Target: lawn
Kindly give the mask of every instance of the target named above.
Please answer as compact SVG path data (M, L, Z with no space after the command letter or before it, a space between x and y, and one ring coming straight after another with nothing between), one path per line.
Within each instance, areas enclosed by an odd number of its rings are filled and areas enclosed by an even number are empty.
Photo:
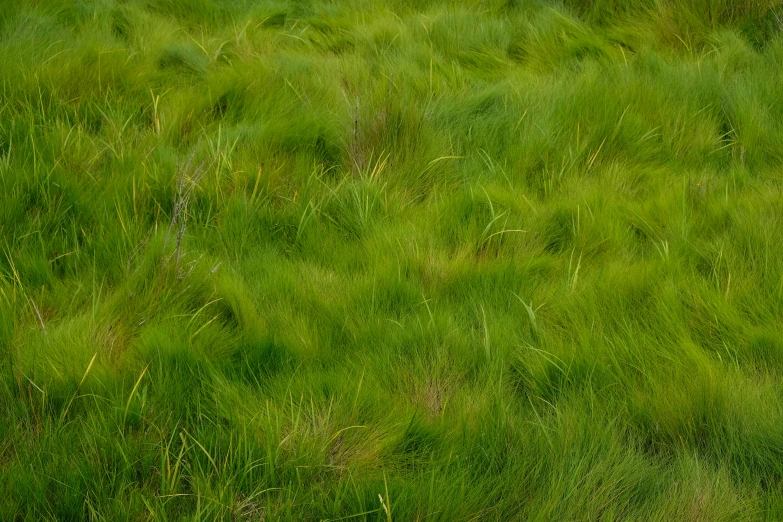
M394 521L747 521L783 519L783 0L0 0L0 519L11 521L343 520Z

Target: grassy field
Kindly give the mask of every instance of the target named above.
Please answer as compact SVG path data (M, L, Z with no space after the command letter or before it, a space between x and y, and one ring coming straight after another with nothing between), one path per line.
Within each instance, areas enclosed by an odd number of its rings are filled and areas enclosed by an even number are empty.
M783 520L783 1L771 0L0 0L0 519L9 521L342 520L396 521L573 520L706 521Z

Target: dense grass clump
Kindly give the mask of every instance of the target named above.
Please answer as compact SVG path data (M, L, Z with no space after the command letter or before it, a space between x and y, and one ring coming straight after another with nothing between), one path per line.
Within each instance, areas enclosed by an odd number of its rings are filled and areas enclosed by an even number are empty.
M783 4L777 0L491 0L469 1L357 0L26 0L2 3L0 27L0 520L781 520L783 513Z

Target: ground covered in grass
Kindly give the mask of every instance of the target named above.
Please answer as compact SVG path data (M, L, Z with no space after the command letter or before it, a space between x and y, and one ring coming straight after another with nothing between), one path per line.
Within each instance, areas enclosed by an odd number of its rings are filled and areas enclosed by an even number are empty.
M777 0L38 0L2 0L0 20L0 520L705 520L782 520L783 503L783 12Z

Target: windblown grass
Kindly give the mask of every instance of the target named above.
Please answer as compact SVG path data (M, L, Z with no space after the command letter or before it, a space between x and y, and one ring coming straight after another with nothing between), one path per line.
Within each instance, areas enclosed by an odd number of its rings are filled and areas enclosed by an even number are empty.
M643 0L541 1L5 0L0 18L0 520L780 520L783 516L783 44L783 8L778 0Z

